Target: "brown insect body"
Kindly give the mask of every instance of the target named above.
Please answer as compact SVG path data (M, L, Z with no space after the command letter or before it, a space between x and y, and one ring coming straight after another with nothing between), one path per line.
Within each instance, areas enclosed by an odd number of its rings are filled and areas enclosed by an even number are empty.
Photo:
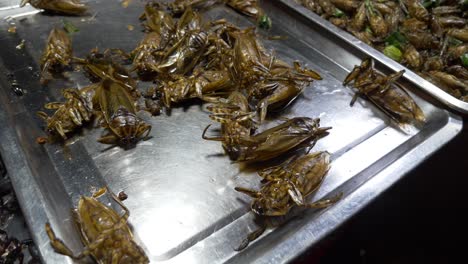
M54 12L59 13L70 15L80 15L87 11L88 7L84 4L83 4L78 0L22 0L20 6L22 7L28 3L32 6L36 8Z
M234 141L229 141L221 137L212 139L204 136L208 127L206 128L202 137L205 139L223 141L223 147L231 159L237 161L245 161L254 162L270 160L296 148L302 146L315 144L317 140L326 135L326 131L331 127L320 127L320 120L306 117L297 117L287 120L281 124L249 137L239 137Z
M133 97L137 97L137 93L136 88L137 85L135 80L131 77L129 72L121 65L115 61L113 57L112 50L107 50L103 53L99 53L97 50L93 50L87 57L86 59L82 59L74 58L78 63L82 64L85 71L87 75L92 82L99 82L104 80L109 79L115 82L118 82L125 86L128 91L131 92ZM129 56L117 49L118 56L123 57L127 57Z
M161 86L164 96L164 103L166 107L170 108L172 103L178 103L184 100L195 98L202 98L214 93L221 91L228 91L232 89L234 85L227 71L219 70L211 70L195 69L192 75L188 77L184 76L178 76L176 80L173 81L163 82Z
M236 187L235 190L251 196L253 200L251 204L251 208L254 213L260 216L283 216L287 214L293 206L298 206L308 208L325 208L335 203L341 198L342 193L332 198L316 201L311 203L307 203L306 198L317 190L323 182L330 167L330 154L327 152L317 152L298 157L294 157L277 166L265 169L259 172L259 176L263 178L262 182L264 183L259 191L240 187ZM249 235L236 250L241 250L246 247L249 243L259 237L266 230L266 224Z
M138 46L132 51L134 68L137 70L139 75L151 75L157 72L158 69L157 66L161 61L162 52L161 43L161 35L155 32L151 32L145 35L145 36Z
M188 8L193 8L191 9L199 10L207 8L219 3L221 3L225 0L175 0L175 1L169 4L169 8L173 13L178 14L185 12Z
M42 56L40 61L41 73L41 83L46 84L49 80L53 79L53 74L60 72L66 67L70 64L72 57L72 44L70 39L65 31L61 29L54 28L49 34L47 44L44 52Z
M66 134L70 133L82 126L84 122L89 122L93 114L92 111L92 106L82 97L80 95L77 90L71 89L65 89L63 92L63 96L67 101L63 103L55 102L46 104L45 109L53 109L57 111L50 117L45 113L41 111L37 112L37 115L47 122L46 129L49 133L60 135L63 139L67 139Z
M258 0L228 0L226 4L235 10L247 16L254 17L256 18L260 16L264 13L262 9L259 7Z
M144 26L148 31L157 33L161 37L163 46L167 44L164 40L169 40L175 29L175 24L172 17L167 12L163 11L161 6L159 4L152 2L145 4L144 13L140 16L140 20L144 21Z
M404 74L404 70L387 76L377 72L373 67L373 61L370 59L364 59L360 66L356 66L350 74L345 78L344 85L354 81L354 87L358 89L359 93L355 95L363 94L372 102L391 118L401 126L404 126L404 124L413 122L420 123L425 123L425 118L424 113L406 91L393 83ZM350 104L354 104L355 96Z
M96 91L96 100L103 119L102 126L107 128L109 133L100 138L98 141L105 144L117 144L125 148L129 148L134 147L137 142L142 138L146 138L149 134L151 130L151 126L147 124L136 115L136 109L135 102L125 87L119 82L115 82L109 79L105 79Z
M259 174L266 182L258 192L252 191L247 192L242 188L235 188L240 191L252 196L254 199L252 203L252 211L259 215L266 216L277 216L286 215L294 205L305 206L304 198L317 190L323 181L330 167L330 162L329 160L330 154L326 152L316 152L316 153L305 155L298 158L290 159L280 165L260 171Z
M112 194L113 200L119 204L125 211L124 215L120 216L116 211L100 202L96 199L107 191L107 189L102 189L91 197L81 197L78 203L78 207L74 212L74 218L81 232L82 240L85 245L84 249L80 254L76 255L65 245L63 241L57 238L49 223L46 224L46 230L54 250L61 254L65 255L77 260L82 259L87 256L91 256L100 264L112 264L116 263L123 264L144 264L149 263L149 259L145 254L142 248L135 243L132 233L128 225L127 220L129 216L129 211L114 194Z
M213 100L205 96L204 99L215 103L206 107L212 113L209 117L213 120L221 123L221 139L225 145L234 145L239 144L241 138L247 138L251 136L256 127L256 123L254 120L255 112L250 111L248 100L243 94L237 91L233 91L227 100L223 100L219 98L213 99Z

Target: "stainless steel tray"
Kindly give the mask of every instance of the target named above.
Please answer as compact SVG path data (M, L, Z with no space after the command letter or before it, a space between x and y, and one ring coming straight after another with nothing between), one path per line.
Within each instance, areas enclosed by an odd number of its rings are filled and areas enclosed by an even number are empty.
M421 87L416 86L410 74L401 84L411 92L427 116L427 124L406 134L391 126L385 115L364 100L359 100L354 107L348 106L354 92L340 84L344 77L364 56L371 55L377 59L377 68L384 72L401 67L371 51L364 50L360 43L342 40L335 32L323 29L325 24L289 1L265 1L263 5L273 21L272 35L286 35L288 39L280 41L265 41L268 48L276 48L278 57L288 61L298 60L319 72L325 80L313 83L295 103L285 111L284 116L299 116L320 117L323 126L333 126L330 135L319 141L313 150L327 150L332 153L332 167L323 185L313 199L344 192L344 198L334 206L324 210L294 210L285 224L268 232L242 252L234 251L246 234L255 228L254 217L249 211L249 198L233 190L235 186L255 187L259 185L259 178L254 173L241 170L239 165L231 163L223 153L219 143L201 140L202 129L211 122L202 106L196 104L174 109L170 116L151 117L143 112L140 116L153 126L152 138L127 151L98 144L96 140L102 131L98 129L86 130L72 138L66 147L51 144L39 145L35 142L36 137L43 135L42 123L34 114L45 103L60 98L60 88L74 86L82 87L89 82L80 74L72 75L73 83L54 81L47 87L40 87L37 74L38 62L48 34L53 25L61 25L61 17L39 14L31 8L0 8L0 17L13 16L17 27L17 34L7 33L8 21L2 21L0 27L0 124L0 150L13 182L19 201L35 240L46 263L71 263L71 260L54 252L45 233L44 223L49 220L59 236L77 252L82 248L78 233L72 222L70 208L74 207L80 195L89 195L93 189L107 184L114 193L123 190L130 196L125 202L131 212L130 221L137 239L154 262L181 263L255 262L262 263L279 263L291 260L338 226L460 132L462 125L460 118L434 105L417 94ZM124 10L118 1L90 1L93 13L87 17L66 17L81 30L72 36L76 56L83 56L96 46L102 49L112 47L129 50L135 46L143 35L139 30L129 31L125 28L130 23L138 29L138 16L142 9L142 3L136 0ZM205 14L211 18L226 18L243 26L251 25L245 18L229 9L217 6ZM19 97L10 89L13 77L25 94ZM22 51L14 48L25 38L25 47ZM388 67L379 62L388 63Z
M297 3L295 0L282 1L290 8L301 13L311 21L311 23L316 24L328 30L337 36L342 41L346 42L368 55L373 57L380 62L384 64L394 71L399 71L403 69L406 71L405 75L408 79L411 82L433 98L452 109L464 115L468 114L468 103L456 98L430 82L421 77L410 69L387 57L382 53L358 39L353 35L342 29L337 27L328 21L322 18L310 10Z

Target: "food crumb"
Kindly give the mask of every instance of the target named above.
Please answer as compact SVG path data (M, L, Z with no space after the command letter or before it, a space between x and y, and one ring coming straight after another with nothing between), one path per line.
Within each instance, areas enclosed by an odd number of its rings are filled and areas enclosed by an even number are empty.
M133 31L134 30L134 26L132 25L127 25L127 29L130 31Z
M16 33L16 26L12 26L8 28L8 32L11 33Z
M121 4L123 8L127 8L131 2L133 0L123 0Z
M127 199L128 197L128 195L123 191L122 191L118 193L118 197L120 201L123 201Z
M22 50L24 48L25 44L25 40L23 40L25 39L21 40L20 45L19 43L16 47L17 50Z
M47 139L46 137L37 137L36 140L37 144L42 144L40 145L45 144L46 144L48 140Z

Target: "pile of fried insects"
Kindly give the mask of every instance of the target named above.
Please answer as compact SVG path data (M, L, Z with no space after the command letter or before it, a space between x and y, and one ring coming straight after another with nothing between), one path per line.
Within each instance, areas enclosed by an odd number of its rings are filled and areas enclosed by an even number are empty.
M337 26L346 30L365 43L374 47L392 59L401 63L422 77L460 100L468 102L468 0L402 0L398 1L388 0L296 0L306 7Z
M40 260L38 251L32 240L30 239L19 240L15 228L13 227L19 219L21 223L24 220L21 216L21 211L15 196L12 185L4 167L2 160L0 156L0 263L10 264L17 263L24 264L26 259L28 264L34 264L41 263Z
M267 29L273 25L256 0L178 0L165 4L154 1L146 4L140 18L145 34L137 47L129 53L120 49L93 50L84 58L73 57L72 43L66 31L60 28L52 28L41 61L41 83L45 85L76 65L80 66L92 84L81 89L63 89L65 101L48 103L44 108L56 111L51 115L41 111L37 114L45 121L49 139L37 143L65 139L85 125L97 119L106 132L97 141L130 149L150 135L151 126L138 117L137 112L144 109L154 115L193 99L208 103L209 118L221 125L220 135L208 136L210 124L201 133L202 139L219 141L230 159L236 162L258 162L271 161L285 155L289 155L271 167L261 169L258 174L262 179L261 190L252 190L241 187L235 189L252 197L251 209L260 219L286 215L293 206L312 208L324 208L338 201L342 194L310 203L305 199L320 187L330 167L330 154L325 151L309 153L316 141L327 135L330 127L321 127L319 118L297 117L282 120L280 124L263 131L257 130L269 113L283 110L313 82L322 79L318 73L295 62L290 64L276 57L274 51L266 50L258 36L256 27L240 28L226 20L205 21L198 11L217 5L225 5L243 14L260 28ZM55 234L50 224L46 224L46 230L55 251L75 259L91 256L99 263L149 263L147 255L135 242L127 221L130 213L121 201L126 197L118 197L103 187L90 197L81 197L74 215L82 234L85 247L81 254L74 254ZM394 83L404 72L400 72L387 76L376 71L372 60L366 59L350 73L343 84L353 83L359 95L369 99L400 125L415 121L424 122L424 114L409 95ZM87 13L90 8L76 0L22 0L23 6L27 2L37 8L64 15L79 15ZM262 234L270 224L265 219L259 229L249 234L236 250L241 250ZM126 213L121 215L97 199L107 191ZM137 86L137 80L153 83L153 87L142 93Z

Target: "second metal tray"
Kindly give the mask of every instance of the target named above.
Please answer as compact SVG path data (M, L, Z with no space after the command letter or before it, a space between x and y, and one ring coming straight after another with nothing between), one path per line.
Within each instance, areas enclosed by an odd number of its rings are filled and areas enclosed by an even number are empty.
M89 82L80 74L72 75L73 83L52 82L48 87L41 87L36 73L40 55L45 45L47 35L53 26L60 26L62 17L44 15L28 8L20 9L16 7L0 10L0 17L13 16L17 27L17 34L7 33L8 23L4 21L0 24L0 39L2 46L0 53L0 93L0 149L28 224L45 263L71 263L70 259L53 252L44 229L45 222L50 221L56 232L76 252L81 251L82 245L70 213L81 195L90 195L94 189L107 185L115 192L124 190L129 197L125 202L131 213L129 221L136 237L153 262L182 263L251 263L278 263L291 260L338 226L460 132L462 124L460 118L434 105L418 95L419 86L407 81L400 83L412 93L428 118L426 125L407 134L390 125L386 116L368 102L360 99L353 107L348 106L354 92L340 84L348 72L366 56L370 55L377 58L375 53L363 51L358 43L345 41L335 32L327 30L321 21L311 19L289 1L263 1L263 7L273 20L273 30L268 34L288 36L286 40L265 41L267 49L275 48L278 57L289 62L297 60L320 73L324 80L315 82L282 115L289 117L297 116L320 117L322 126L333 126L328 136L319 141L313 150L328 150L332 155L332 167L323 185L311 199L317 199L343 191L344 197L340 202L324 210L294 210L286 223L268 232L241 252L234 251L246 234L255 228L253 213L249 212L250 199L233 190L235 186L259 187L259 177L233 163L225 156L219 143L201 140L201 133L210 120L202 106L196 104L174 109L170 116L151 117L142 111L141 117L153 126L152 139L138 143L136 148L129 150L109 147L95 142L102 131L98 129L86 130L70 139L66 147L52 144L38 145L35 137L43 135L42 122L34 115L44 104L60 97L60 87L84 87ZM76 56L83 56L93 48L121 48L128 51L135 47L143 35L139 30L127 31L127 25L132 24L138 28L138 19L144 4L135 0L124 10L118 1L89 1L93 13L85 17L66 17L81 30L73 35L73 43ZM246 18L225 7L215 7L203 14L207 18L215 19L224 18L242 26L252 26ZM16 96L11 89L11 76L24 91L24 96ZM376 67L383 72L394 70L396 65L389 63L390 67L377 63ZM23 38L26 44L23 50L14 49ZM378 58L378 62L387 63L386 59Z
M411 70L397 62L389 58L379 51L368 45L343 29L337 27L328 21L322 18L313 12L294 1L296 0L282 0L289 8L293 9L302 14L310 20L312 24L316 24L331 32L338 37L341 41L346 42L358 49L362 52L370 56L389 67L391 70L396 71L405 70L405 77L420 89L446 106L462 114L467 115L468 113L468 103L458 99L443 90L432 83L426 80Z

